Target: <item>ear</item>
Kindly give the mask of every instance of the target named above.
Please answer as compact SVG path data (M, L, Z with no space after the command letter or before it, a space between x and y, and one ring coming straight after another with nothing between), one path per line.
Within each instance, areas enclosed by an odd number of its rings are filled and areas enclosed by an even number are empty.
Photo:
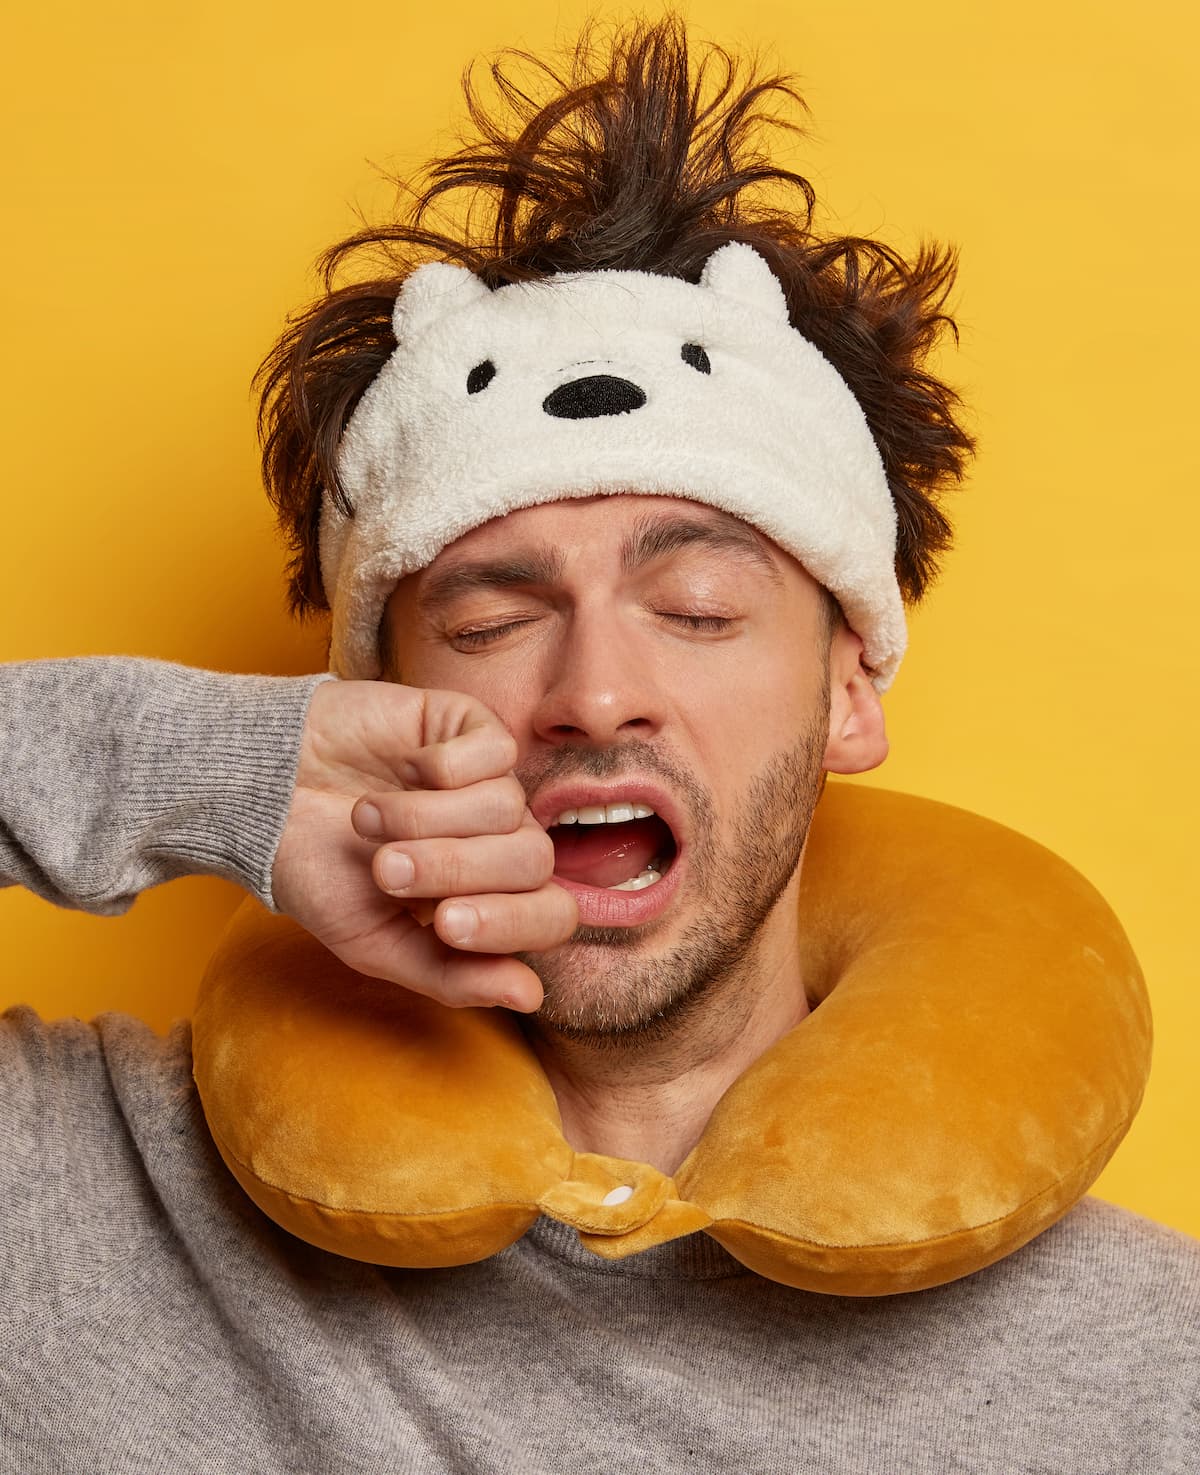
M447 314L476 301L488 298L491 294L484 283L468 269L444 262L429 262L420 266L406 278L397 297L393 313L393 327L398 343L411 338Z
M882 705L879 695L861 663L863 640L842 621L833 637L830 648L830 726L823 766L827 771L846 774L864 772L879 766L887 756L889 748Z
M700 286L741 302L769 315L785 326L790 326L787 302L782 285L763 256L747 244L735 241L726 243L708 257L700 275Z

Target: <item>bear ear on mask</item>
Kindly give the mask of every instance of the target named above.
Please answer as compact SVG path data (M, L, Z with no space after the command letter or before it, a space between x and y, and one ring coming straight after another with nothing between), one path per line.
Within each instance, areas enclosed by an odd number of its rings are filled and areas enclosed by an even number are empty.
M465 268L448 263L430 262L406 278L397 297L392 318L393 330L398 343L406 343L415 338L456 310L487 299L490 295L488 288L475 274Z
M764 259L753 248L735 245L734 250L727 247L715 251L706 262L700 275L700 286L727 298L735 300L775 321L782 328L791 328L786 296L781 284Z
M1148 1079L1152 1030L1145 986L1128 941L1108 906L1075 870L1030 839L960 809L897 793L832 781L817 808L802 873L799 953L812 1012L745 1071L718 1103L698 1144L671 1177L647 1164L573 1150L564 1138L553 1092L514 1016L502 1010L454 1009L347 969L295 924L247 902L214 955L202 985L193 1023L195 1080L211 1133L225 1164L260 1209L286 1230L329 1252L393 1267L455 1266L498 1254L544 1214L576 1228L582 1244L602 1258L621 1258L693 1232L707 1233L758 1275L807 1291L870 1297L922 1290L974 1273L1012 1253L1056 1222L1085 1194L1130 1127Z

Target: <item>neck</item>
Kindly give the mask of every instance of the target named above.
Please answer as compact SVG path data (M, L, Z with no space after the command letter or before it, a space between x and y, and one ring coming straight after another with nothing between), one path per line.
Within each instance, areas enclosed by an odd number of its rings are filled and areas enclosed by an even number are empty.
M786 936L772 936L769 927L738 968L725 975L668 1034L592 1042L566 1037L532 1019L526 1025L529 1038L556 1096L566 1139L574 1149L650 1164L669 1175L674 1173L700 1138L712 1112L724 1093L759 1057L808 1014L794 924ZM795 907L779 909L791 920Z

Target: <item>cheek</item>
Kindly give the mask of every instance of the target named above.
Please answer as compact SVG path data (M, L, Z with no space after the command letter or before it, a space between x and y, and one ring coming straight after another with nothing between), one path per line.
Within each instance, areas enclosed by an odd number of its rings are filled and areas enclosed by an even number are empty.
M483 703L518 737L528 721L534 697L534 683L527 663L510 668L510 663L496 658L474 660L448 648L442 642L396 641L391 679L412 687L465 693Z
M460 670L456 673L457 683L452 689L465 692L479 700L502 721L524 748L524 735L529 727L533 706L533 689L527 674L516 671L507 680L498 671L467 673Z
M799 650L795 662L763 660L755 671L753 662L748 660L715 689L695 692L690 721L692 744L721 795L719 804L734 825L750 782L799 746L815 743L822 752L828 736L829 707L824 664L815 667L809 651L807 668L799 664Z
M690 705L702 712L705 725L714 725L738 736L752 750L788 744L818 716L827 715L828 703L826 665L810 649L773 642L748 643L743 646L730 646L727 659L689 667L684 685Z

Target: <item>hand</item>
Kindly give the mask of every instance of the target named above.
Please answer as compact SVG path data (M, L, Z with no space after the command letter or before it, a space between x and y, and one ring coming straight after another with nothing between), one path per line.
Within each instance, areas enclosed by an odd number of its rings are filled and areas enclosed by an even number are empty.
M542 988L534 972L509 953L550 948L569 939L577 923L577 906L568 892L553 883L554 846L526 807L524 792L512 772L518 754L514 738L491 711L468 695L369 681L330 681L316 687L307 716L292 804L273 867L274 902L353 969L384 978L453 1006L502 1005L528 1013L542 1004ZM399 887L388 869L407 856L412 880Z

